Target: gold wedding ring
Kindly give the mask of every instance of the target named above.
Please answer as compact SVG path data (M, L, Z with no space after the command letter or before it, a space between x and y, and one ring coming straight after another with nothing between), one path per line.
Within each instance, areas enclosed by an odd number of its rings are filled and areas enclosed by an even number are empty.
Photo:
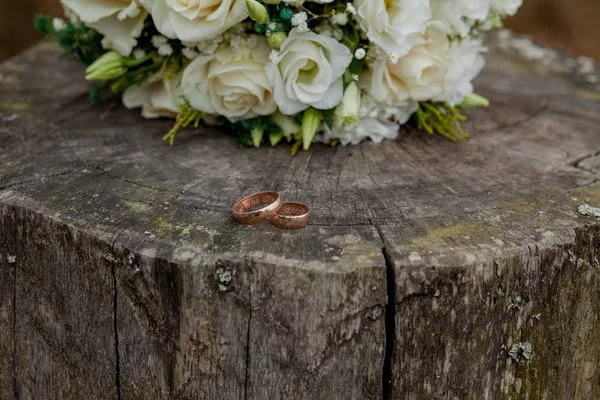
M295 202L284 202L271 220L272 224L283 229L297 229L304 228L308 223L310 212L310 208L304 204Z
M233 216L236 222L245 225L254 225L274 217L281 206L281 202L279 194L276 192L259 192L251 195L237 202L233 209Z

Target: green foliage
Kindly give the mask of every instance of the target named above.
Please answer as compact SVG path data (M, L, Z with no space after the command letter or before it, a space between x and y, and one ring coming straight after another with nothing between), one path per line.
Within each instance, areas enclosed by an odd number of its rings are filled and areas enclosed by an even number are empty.
M138 45L136 49L144 50L146 56L139 59L131 57L123 57L121 63L122 73L115 74L90 90L90 97L95 101L101 101L103 91L110 89L115 93L121 93L128 88L141 85L151 79L158 80L168 78L182 70L187 62L181 52L183 45L179 40L170 40L169 44L173 49L173 55L168 57L159 57L151 41L151 37L158 33L150 18L145 21L143 33L138 40ZM67 21L65 28L60 30L54 30L51 16L37 15L35 19L35 27L50 39L54 41L62 48L64 57L78 61L89 66L108 52L102 46L103 36L94 30L83 25L74 25Z
M267 10L269 22L261 23L255 21L254 27L254 31L259 34L270 34L276 32L283 32L287 33L292 29L291 20L294 14L293 10L282 3L275 5L264 4Z
M437 133L452 141L464 140L469 136L462 128L461 123L465 121L467 117L461 114L457 108L442 102L428 101L426 102L421 102L417 111L413 116L413 120L416 124L418 129L425 129L429 134Z
M253 146L257 147L265 140L272 136L278 136L283 133L280 127L273 122L268 116L260 116L252 119L237 121L231 127L233 132L237 138L238 147ZM258 136L258 132L262 132L260 135L260 140L257 140Z
M103 36L94 30L85 26L75 26L70 22L66 22L66 28L58 31L53 28L52 17L39 14L35 18L35 25L36 29L58 44L62 48L64 57L70 59L83 63L87 66L91 64L105 52L101 43Z

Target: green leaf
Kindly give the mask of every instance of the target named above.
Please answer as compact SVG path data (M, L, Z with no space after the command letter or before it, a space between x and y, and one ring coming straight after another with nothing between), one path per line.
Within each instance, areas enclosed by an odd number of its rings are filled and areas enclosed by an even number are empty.
M301 130L302 136L303 148L305 151L309 149L313 139L317 132L321 121L321 113L317 110L313 108L309 108L304 111L302 118L302 125Z
M364 66L366 61L366 57L362 59L353 58L353 59L348 68L351 74L359 74L362 70Z
M37 14L35 17L34 26L35 24L35 29L42 33L47 34L51 33L51 25L52 27L51 21L49 16L46 16L42 14Z
M254 147L260 147L260 145L262 141L264 133L264 128L258 127L255 128L251 130L251 134L252 140Z
M333 124L335 108L333 108L326 110L322 110L321 113L324 121L330 129L333 129Z
M269 134L269 138L270 142L273 147L277 145L283 138L283 132L278 132L280 133L271 133Z

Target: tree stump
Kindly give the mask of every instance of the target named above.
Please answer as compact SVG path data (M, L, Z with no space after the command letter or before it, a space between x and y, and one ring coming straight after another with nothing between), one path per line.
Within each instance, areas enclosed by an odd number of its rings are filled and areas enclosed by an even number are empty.
M407 128L395 142L331 148L320 144L292 158L286 148L237 149L235 139L214 128L181 131L173 148L160 141L171 122L145 120L113 99L100 105L89 100L82 67L57 58L58 49L46 43L0 65L0 399L397 399L599 399L600 390L600 224L595 218L578 214L580 204L600 205L600 94L589 69L577 72L576 59L536 57L504 34L492 39L487 68L476 83L477 92L491 99L492 108L470 111L470 140L456 143ZM235 200L262 189L279 191L283 198L308 203L313 211L310 226L300 231L283 231L271 226L238 227L230 216Z

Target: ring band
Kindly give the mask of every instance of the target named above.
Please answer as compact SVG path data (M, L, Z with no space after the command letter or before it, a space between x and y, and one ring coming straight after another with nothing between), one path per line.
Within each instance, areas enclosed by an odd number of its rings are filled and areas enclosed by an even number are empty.
M234 220L240 224L247 225L254 225L269 219L273 218L281 206L281 202L279 194L276 192L259 192L246 197L234 204L233 213Z
M304 204L295 202L284 202L276 213L276 214L271 221L273 225L283 229L297 229L304 228L308 223L310 212L310 208Z

